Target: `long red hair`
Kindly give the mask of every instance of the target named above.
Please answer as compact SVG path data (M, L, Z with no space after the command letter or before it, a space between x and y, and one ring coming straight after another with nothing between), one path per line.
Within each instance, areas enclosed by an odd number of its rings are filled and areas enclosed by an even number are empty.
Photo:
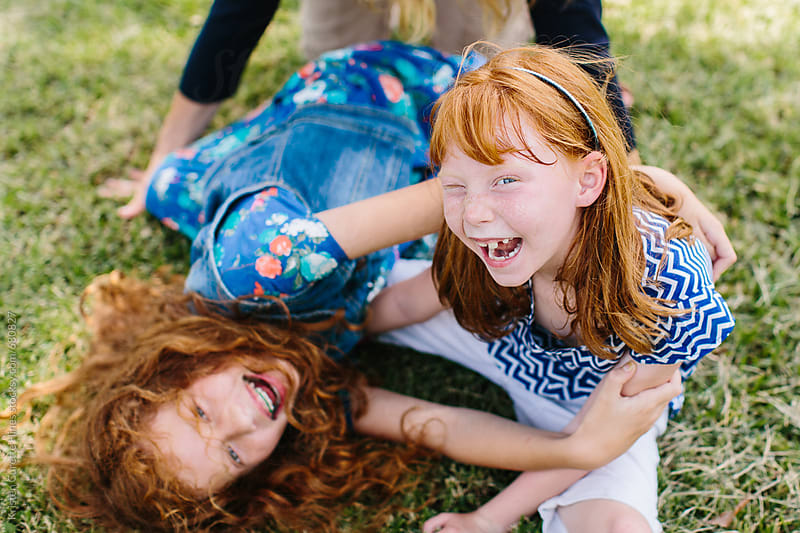
M72 516L91 519L111 529L140 529L144 531L193 531L228 530L270 524L289 530L335 531L339 512L361 496L386 498L410 486L407 476L416 466L414 446L400 446L348 435L341 391L349 393L356 418L365 410L364 377L332 361L318 346L308 340L307 329L298 324L271 325L261 322L228 319L209 309L203 299L181 293L180 283L143 282L114 273L96 279L83 294L82 309L92 335L90 348L79 368L67 375L31 387L20 398L20 405L47 394L55 394L55 401L42 422L37 435L37 453L31 462L46 465L48 489L55 503ZM290 425L275 451L265 462L214 495L197 495L192 488L182 485L151 446L147 446L149 417L162 403L172 401L195 380L235 361L258 373L271 369L259 353L290 362L300 377L290 383L288 420ZM373 521L379 521L389 507L379 504Z
M594 139L586 120L564 94L534 76L512 67L531 69L559 83L581 103L595 126L601 150L608 163L607 182L598 200L581 211L580 227L556 279L564 292L562 305L571 317L571 324L589 350L600 357L615 358L606 341L615 332L628 347L643 353L650 350L653 338L658 335L659 318L676 312L643 293L641 284L645 266L640 234L636 226L632 206L638 206L674 221L667 238L689 236L692 229L672 211L673 200L660 195L646 176L634 173L628 165L625 140L603 92L573 58L544 46L531 46L499 52L483 66L459 77L455 84L436 104L430 151L433 167L440 167L450 149L457 148L476 161L489 165L500 164L505 153L542 163L522 135L522 122L529 123L560 156L579 159L595 150ZM505 335L513 321L530 313L530 299L526 287L503 288L495 283L479 257L469 250L444 224L435 250L433 266L441 300L452 306L460 325L488 340Z

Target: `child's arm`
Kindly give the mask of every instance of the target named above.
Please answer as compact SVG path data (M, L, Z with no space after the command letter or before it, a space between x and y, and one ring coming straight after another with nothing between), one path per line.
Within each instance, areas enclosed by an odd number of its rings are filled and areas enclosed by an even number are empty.
M155 147L145 170L138 169L129 171L130 179L120 178L108 178L98 189L98 193L101 197L112 198L132 197L126 205L117 209L117 214L123 219L131 219L144 212L147 190L153 175L169 153L185 146L200 137L219 107L221 102L209 103L196 102L183 95L180 91L176 91L158 135Z
M360 433L396 441L411 441L443 454L459 462L497 468L519 469L525 464L525 469L538 470L573 463L572 454L564 450L576 441L563 434L538 430L489 413L465 408L446 406L399 394L383 389L369 387L366 391L368 402L367 412L354 421L354 428ZM503 447L503 454L497 453L499 447Z
M376 334L410 325L424 321L432 317L445 308L439 300L437 291L433 281L431 268L427 268L415 276L392 285L381 291L370 304L369 315L366 324L366 331L371 334Z
M680 367L680 363L670 364L644 364L638 363L636 375L627 382L625 384L622 389L622 396L632 396L637 394L642 391L661 385L672 379ZM625 355L618 364L621 365L632 359L629 355Z
M416 239L439 230L443 219L441 189L438 179L430 179L417 184L342 206L314 214L323 223L350 260L390 246Z
M438 230L443 219L442 210L441 187L438 179L431 179L424 182L350 204L321 212L316 215L326 226L343 251L352 259L389 246L418 238ZM418 275L388 288L380 293L371 304L367 327L368 333L378 333L423 321L433 316L445 307L440 303L432 278L431 271L428 269Z
M680 364L663 365L657 364L639 364L637 371L637 375L632 379L623 387L622 392L623 396L633 396L640 392L666 383L680 366Z
M721 274L736 261L737 257L732 244L726 234L722 223L711 212L694 194L689 187L673 174L661 168L642 165L638 165L630 167L649 176L660 190L679 199L679 209L678 214L692 226L696 235L706 247L712 260L713 266L713 279L718 279Z
M679 378L631 397L621 396L621 389L634 373L635 363L611 370L598 386L585 410L578 415L577 428L571 435L541 431L491 414L469 409L445 406L375 388L367 388L368 408L366 413L355 421L355 429L364 434L399 441L410 439L461 462L483 466L515 470L542 470L556 468L594 469L605 464L627 450L640 435L647 431L661 414L668 401L680 392Z

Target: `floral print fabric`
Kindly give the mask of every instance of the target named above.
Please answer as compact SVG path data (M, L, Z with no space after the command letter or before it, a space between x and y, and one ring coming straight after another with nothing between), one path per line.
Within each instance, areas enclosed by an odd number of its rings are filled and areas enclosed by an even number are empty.
M257 296L268 295L285 297L320 279L335 269L346 256L322 222L310 215L304 205L298 202L294 195L277 187L269 187L253 195L245 196L236 202L218 230L214 255L225 286L232 287L252 286L251 293Z
M427 150L430 131L429 117L433 102L450 86L458 69L461 56L445 56L432 49L387 41L366 44L327 53L304 66L288 80L274 98L251 112L241 120L197 141L189 147L170 154L154 175L150 185L147 208L167 226L194 239L207 222L204 204L209 169L243 146L282 123L299 107L313 103L346 104L385 109L414 123L413 182L424 180L427 170ZM346 256L324 226L308 211L303 201L289 189L271 187L238 199L217 232L214 248L214 261L227 287L249 288L244 294L283 296L292 294L334 270Z

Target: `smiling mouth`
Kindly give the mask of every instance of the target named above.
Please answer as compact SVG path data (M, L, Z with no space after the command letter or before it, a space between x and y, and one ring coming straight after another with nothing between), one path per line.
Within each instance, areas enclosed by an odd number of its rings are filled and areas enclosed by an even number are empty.
M248 375L243 377L247 387L251 389L257 401L261 403L270 419L275 420L278 412L282 404L282 399L280 391L273 383L254 375Z
M515 237L496 240L491 240L480 242L476 241L484 253L490 260L497 261L501 261L508 260L516 256L521 251L522 239Z

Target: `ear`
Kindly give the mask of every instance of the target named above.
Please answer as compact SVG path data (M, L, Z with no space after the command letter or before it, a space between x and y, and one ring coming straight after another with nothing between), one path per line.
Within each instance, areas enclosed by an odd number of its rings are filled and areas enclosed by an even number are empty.
M586 207L594 203L601 193L606 183L607 177L607 161L603 155L597 151L591 152L580 161L581 169L581 174L579 178L579 189L576 198L576 207Z

